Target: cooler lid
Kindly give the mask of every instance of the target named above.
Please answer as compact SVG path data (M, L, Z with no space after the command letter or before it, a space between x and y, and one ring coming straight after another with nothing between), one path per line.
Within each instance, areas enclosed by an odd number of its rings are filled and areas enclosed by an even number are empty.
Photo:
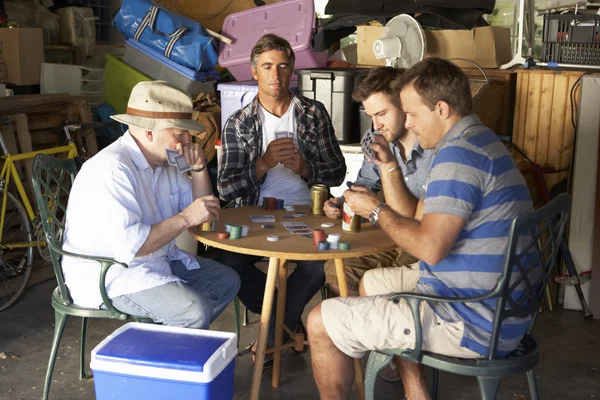
M98 345L92 352L91 368L108 372L123 373L131 375L157 377L168 379L202 382L209 382L220 373L235 356L236 351L235 344L236 335L231 333L195 329L191 329L139 323L128 323L117 330Z
M271 33L284 38L289 42L296 55L301 51L310 48L315 29L316 19L313 0L287 0L228 15L224 21L221 33L225 36L233 40L233 44L220 43L218 64L226 67L250 62L250 53L257 41L265 34Z

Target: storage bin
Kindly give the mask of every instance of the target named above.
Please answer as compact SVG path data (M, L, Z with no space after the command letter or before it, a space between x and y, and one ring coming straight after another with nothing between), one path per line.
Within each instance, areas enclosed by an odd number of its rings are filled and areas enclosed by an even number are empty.
M128 39L125 44L126 45L123 61L141 72L154 79L166 81L178 88L192 95L196 95L203 92L214 94L216 81L220 79L220 73L215 70L208 72L197 71L177 63L161 54L158 53L143 44L132 39Z
M344 192L348 188L345 182L350 181L355 182L363 163L364 157L360 143L353 145L340 145L345 161L347 169L345 178L342 185L330 188L330 193L336 197L342 196Z
M358 108L359 104L352 99L352 91L369 72L369 68L318 68L316 69L304 69L296 70L298 77L298 87L301 95L322 102L328 111L333 122L334 130L339 142L347 144L358 142L360 137L360 128Z
M600 65L600 15L592 14L571 14L544 14L541 61L547 62L568 63L582 65Z
M229 117L236 111L242 108L248 104L254 99L258 92L258 82L253 80L239 82L223 83L218 84L217 89L220 93L221 103L221 133ZM297 93L297 81L290 81L290 89L296 93Z
M91 106L100 106L104 101L104 70L100 68L92 68L75 65L45 63L41 63L40 88L40 93L68 93L72 95L83 95L88 96L88 104Z
M122 114L126 112L127 104L131 91L136 84L142 81L149 81L153 79L151 78L122 61L122 56L106 54L104 93L104 101L112 107L118 114Z
M238 81L244 81L252 79L250 59L250 53L255 44L263 35L270 33L283 37L289 42L295 54L295 68L325 67L327 62L328 52L312 52L311 43L316 27L316 16L314 10L313 0L287 0L228 15L223 22L222 35L233 39L233 44L220 43L218 62L220 66L227 68Z
M235 358L237 354L236 335L232 333L137 323L124 324L93 349L90 366L94 374L96 400L124 400L137 399L152 400L177 399L216 400L231 400L233 396Z

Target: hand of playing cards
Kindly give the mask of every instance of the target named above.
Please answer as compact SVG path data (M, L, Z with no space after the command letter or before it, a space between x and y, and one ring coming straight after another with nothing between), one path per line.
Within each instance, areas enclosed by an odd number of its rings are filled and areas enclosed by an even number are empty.
M369 161L373 161L375 158L375 154L371 148L371 145L375 143L374 135L373 131L369 130L368 130L361 140L361 144L363 151L363 152Z
M183 155L180 155L177 150L167 149L166 148L166 152L169 165L177 167L179 173L187 172L191 169L190 165L187 163Z

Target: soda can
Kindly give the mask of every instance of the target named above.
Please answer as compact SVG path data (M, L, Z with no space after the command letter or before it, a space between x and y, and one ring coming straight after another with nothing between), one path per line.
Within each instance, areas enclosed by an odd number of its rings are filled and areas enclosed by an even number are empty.
M312 186L311 192L310 213L312 215L325 215L323 209L326 200L328 195L328 189L326 185L320 184L316 184Z
M202 223L200 226L200 230L203 231L215 231L216 229L216 220L214 219L209 222Z
M344 203L342 217L342 230L350 232L360 232L362 219L360 215L354 213L353 211L347 203Z

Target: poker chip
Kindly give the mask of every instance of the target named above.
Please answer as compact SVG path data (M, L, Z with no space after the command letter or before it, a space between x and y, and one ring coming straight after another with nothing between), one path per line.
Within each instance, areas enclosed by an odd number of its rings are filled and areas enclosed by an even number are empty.
M338 249L341 250L350 250L350 242L342 241L341 240L338 244Z
M302 212L298 212L296 213L295 214L294 212L293 217L301 217L306 216L306 213Z
M220 239L228 239L229 237L229 233L227 232L218 232L217 234L217 238Z
M292 205L285 205L283 206L284 210L285 210L289 212L295 211L295 207Z
M322 222L321 227L326 228L330 228L334 226L336 224L329 222L325 222L327 223L323 223Z
M304 238L313 238L313 235L311 234L305 234L300 237Z
M262 224L261 227L265 229L274 229L274 225L272 224Z
M267 236L267 240L270 241L277 241L279 240L279 236Z
M319 242L318 243L318 247L317 245L318 250L329 250L330 246L329 242L325 241L321 241Z
M288 219L294 218L294 216L292 215L284 215L283 218Z

